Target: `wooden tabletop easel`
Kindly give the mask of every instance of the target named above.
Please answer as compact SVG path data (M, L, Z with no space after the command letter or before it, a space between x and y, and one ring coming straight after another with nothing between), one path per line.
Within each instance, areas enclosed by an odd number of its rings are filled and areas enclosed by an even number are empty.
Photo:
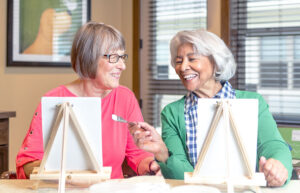
M59 180L58 192L65 192L65 183L66 179L69 180L85 182L89 184L96 182L99 182L103 180L110 179L111 171L111 167L101 167L97 161L91 149L87 140L72 108L72 105L68 102L63 102L59 107L58 113L56 117L55 122L52 128L48 143L47 144L45 149L44 154L40 167L35 168L30 176L30 180ZM74 130L76 131L91 162L94 170L75 171L66 171L65 168L67 145L68 130L70 125L70 118L74 125ZM62 120L63 122L62 152L61 159L60 171L56 172L49 172L45 171L45 166L56 135L57 135L58 129Z
M240 136L239 131L234 120L234 117L232 113L231 106L228 100L222 100L217 102L216 111L209 128L208 133L206 137L201 150L195 167L194 172L185 172L185 182L188 183L211 184L227 184L227 192L230 193L234 192L234 185L257 186L265 186L266 184L265 178L263 173L253 173L253 171L245 148ZM202 165L214 135L217 127L220 122L221 116L223 116L224 124L226 131L225 142L226 140L226 147L227 169L227 177L217 177L212 178L212 177L201 176L200 172ZM230 171L230 151L228 143L229 139L230 126L232 127L231 132L233 132L234 136L243 159L244 164L246 168L248 175L237 178L232 178Z

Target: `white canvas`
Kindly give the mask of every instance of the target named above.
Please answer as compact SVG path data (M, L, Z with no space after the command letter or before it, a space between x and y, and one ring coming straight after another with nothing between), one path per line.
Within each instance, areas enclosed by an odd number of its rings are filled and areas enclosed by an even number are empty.
M42 117L43 139L44 149L45 149L49 139L54 122L55 122L59 107L56 106L65 102L71 102L73 110L92 151L100 167L102 167L102 147L101 114L101 99L94 97L42 97ZM93 166L77 133L71 120L69 118L70 126L68 130L65 166L66 170L94 170ZM61 162L62 139L63 127L63 118L62 120L50 152L45 167L45 171L59 171Z
M199 175L205 177L227 177L228 175L227 171L228 165L227 159L229 158L230 176L234 178L244 176L248 174L247 172L246 165L243 159L230 124L229 119L225 120L223 114L217 127L215 133L203 162ZM258 112L258 101L255 99L229 99L234 119L240 134L241 141L242 141L248 155L252 172L255 173L256 163L257 136ZM198 124L197 133L198 157L207 134L214 115L216 111L216 103L221 99L200 99L198 102ZM229 127L229 131L228 140L226 140L226 123ZM225 141L229 141L227 146ZM226 156L228 152L229 157Z

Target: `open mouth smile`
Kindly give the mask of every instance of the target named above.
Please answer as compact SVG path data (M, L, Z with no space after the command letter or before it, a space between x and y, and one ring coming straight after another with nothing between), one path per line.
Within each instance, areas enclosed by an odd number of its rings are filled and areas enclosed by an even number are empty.
M190 80L194 79L197 75L195 74L191 74L189 75L185 75L182 77L186 80Z

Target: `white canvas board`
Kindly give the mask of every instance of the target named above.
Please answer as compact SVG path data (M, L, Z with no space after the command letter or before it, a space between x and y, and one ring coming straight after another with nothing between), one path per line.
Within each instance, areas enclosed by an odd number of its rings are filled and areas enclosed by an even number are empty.
M228 118L226 121L222 115L220 121L216 129L215 133L208 150L199 173L199 176L208 177L228 177L228 169L227 160L229 157L230 177L238 177L248 175L247 170L233 132ZM240 134L241 141L242 141L247 152L252 172L255 173L256 163L257 136L258 120L258 103L257 99L227 99L231 105L231 108L235 122ZM216 103L221 99L200 99L198 102L198 121L197 136L198 154L199 155L213 118L216 111ZM228 140L226 139L226 124L229 128ZM227 140L229 145L225 144ZM227 152L229 156L227 158Z
M101 99L94 97L42 97L42 117L43 139L44 150L45 149L49 139L53 125L55 121L59 109L58 105L67 102L71 103L74 112L92 151L100 167L103 167L102 156L102 142L101 119ZM94 168L78 135L70 118L69 117L70 126L68 130L65 166L66 170L93 170ZM45 167L45 171L59 171L61 163L62 140L63 128L63 118L62 120L50 152Z

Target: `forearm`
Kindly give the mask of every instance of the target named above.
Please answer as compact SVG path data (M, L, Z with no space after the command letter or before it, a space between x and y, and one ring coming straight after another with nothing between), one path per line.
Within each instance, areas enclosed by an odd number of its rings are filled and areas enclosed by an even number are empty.
M158 152L155 152L154 155L157 161L159 161L163 163L165 163L169 157L168 150L164 142L162 140L160 143L160 149L159 147Z

